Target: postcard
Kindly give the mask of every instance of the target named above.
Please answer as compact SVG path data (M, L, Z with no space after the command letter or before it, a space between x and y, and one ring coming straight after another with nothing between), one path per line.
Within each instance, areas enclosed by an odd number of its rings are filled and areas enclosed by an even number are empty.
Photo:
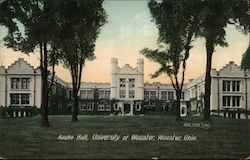
M0 111L0 159L155 159L250 159L250 68L249 1L245 0L228 1L222 0L213 1L209 0L143 0L139 1L89 0L26 1L2 0L0 4Z

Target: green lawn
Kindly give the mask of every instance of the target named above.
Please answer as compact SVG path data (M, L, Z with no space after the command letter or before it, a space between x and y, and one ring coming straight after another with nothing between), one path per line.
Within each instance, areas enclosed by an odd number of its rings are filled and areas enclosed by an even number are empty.
M52 126L49 128L42 128L39 124L40 116L32 117L9 119L0 119L0 157L7 158L61 158L82 158L89 159L93 158L98 159L123 158L127 158L136 159L134 158L152 159L152 157L165 158L204 158L208 159L215 158L244 158L250 155L250 120L241 120L213 117L213 126L207 130L196 128L185 127L175 124L175 117L171 116L135 116L129 117L107 116L79 116L79 121L76 125L70 122L71 116L48 116ZM155 141L134 141L129 139L126 141L121 140L115 141L98 141L91 139L93 133L100 134L115 134L123 136L135 134L144 135L152 135L156 136ZM174 134L178 136L191 135L196 136L198 140L190 141L161 141L156 139L160 134L170 136ZM57 139L60 134L67 135L88 134L89 140L85 141L75 140L76 139L64 141ZM194 119L186 119L185 122L200 122L199 118Z

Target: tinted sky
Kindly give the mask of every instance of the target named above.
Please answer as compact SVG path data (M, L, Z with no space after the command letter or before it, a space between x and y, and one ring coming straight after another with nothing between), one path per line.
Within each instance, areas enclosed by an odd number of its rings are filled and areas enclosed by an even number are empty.
M170 79L166 76L161 76L155 79L151 79L149 75L158 69L158 64L149 61L138 52L145 47L152 48L152 49L156 48L156 42L158 35L158 31L155 25L151 20L149 11L147 7L147 1L113 1L109 0L104 2L104 7L108 15L108 23L103 26L102 30L96 42L96 46L95 51L96 57L95 61L87 62L83 71L82 81L95 82L110 82L110 59L113 57L117 57L119 62L118 66L122 66L127 63L134 67L135 67L137 58L144 58L145 81L153 82L157 81L165 83L169 83ZM234 26L228 26L226 30L228 34L226 38L229 44L228 48L217 47L213 57L213 68L219 69L230 61L234 61L236 64L240 64L242 55L248 46L249 39L249 35L244 35L237 31ZM193 44L193 46L187 66L186 79L195 78L204 73L205 71L206 54L205 49L205 43L203 39L197 39ZM20 57L22 57L27 61L34 66L38 66L39 62L39 57L37 53L26 55L19 52L15 52L3 46L3 42L1 40L0 56L0 65L8 66ZM57 75L67 81L71 81L70 73L60 65L57 68ZM0 38L2 39L6 35L7 30L1 26L0 31Z

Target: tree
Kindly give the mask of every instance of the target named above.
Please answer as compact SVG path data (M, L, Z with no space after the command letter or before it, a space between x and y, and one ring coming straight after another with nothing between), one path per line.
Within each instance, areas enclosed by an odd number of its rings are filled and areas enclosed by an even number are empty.
M180 115L180 107L181 95L184 82L185 78L186 62L189 56L190 49L192 48L191 43L194 37L197 30L197 20L195 14L196 14L193 2L186 0L164 0L160 3L154 0L151 0L148 5L152 16L153 21L155 22L159 30L158 49L154 50L149 49L145 47L141 52L142 54L151 60L159 64L160 66L159 70L152 75L152 79L162 74L167 74L170 79L173 86L176 92L176 104L177 114L176 120L179 121L181 120Z
M48 95L49 91L47 79L48 79L48 57L50 53L55 53L55 48L52 47L57 28L57 20L55 20L57 13L57 6L59 1L37 0L39 1L29 0L25 0L21 1L15 0L9 0L7 1L3 1L1 5L0 25L6 26L8 29L8 35L4 38L5 44L8 48L11 48L16 51L21 51L27 54L34 52L36 48L39 48L40 56L40 68L42 76L42 84L41 107L41 125L46 127L50 125L48 119Z
M77 116L78 112L78 93L80 88L82 75L82 70L84 65L87 60L92 60L95 58L94 54L95 42L98 36L101 27L105 24L106 20L106 15L105 11L102 6L103 2L102 0L95 0L87 1L75 0L71 1L65 0L62 4L62 8L64 12L60 12L60 23L62 27L61 36L64 41L60 44L60 48L61 56L62 60L65 65L70 71L72 79L73 93L72 121L73 122L77 122L78 120Z
M210 121L210 106L211 84L211 77L212 57L216 46L227 47L228 45L225 37L226 33L225 29L228 24L235 24L238 29L246 29L249 22L246 17L246 13L248 8L247 1L243 0L201 0L199 7L200 11L199 19L200 17L199 26L200 30L199 35L205 38L206 48L206 54L207 58L206 67L205 86L204 109L204 121Z
M245 70L250 70L250 47L248 47L248 48L244 54L243 53L241 64L241 68Z

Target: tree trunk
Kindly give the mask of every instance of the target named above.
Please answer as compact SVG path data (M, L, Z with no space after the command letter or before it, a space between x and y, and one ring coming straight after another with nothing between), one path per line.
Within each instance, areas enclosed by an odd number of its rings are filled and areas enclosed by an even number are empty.
M41 104L41 115L42 117L41 122L41 126L45 127L49 127L50 125L48 119L48 81L47 83L48 72L47 67L48 69L47 58L47 45L48 44L44 43L44 50L43 50L44 52L42 64L43 63L41 70L42 69L41 73L42 75L42 89L41 93L42 91Z
M181 117L180 116L180 103L181 95L181 91L182 90L178 89L176 91L176 104L175 102L176 110L176 120L177 122L182 121Z
M211 74L212 60L212 56L214 51L214 47L212 42L208 40L207 39L206 46L207 57L206 70L205 84L205 88L204 105L204 116L203 120L206 121L210 121L210 103L211 87Z
M73 99L72 114L72 120L70 121L74 122L78 122L77 113L78 115L78 102L77 89L75 88L73 88Z

